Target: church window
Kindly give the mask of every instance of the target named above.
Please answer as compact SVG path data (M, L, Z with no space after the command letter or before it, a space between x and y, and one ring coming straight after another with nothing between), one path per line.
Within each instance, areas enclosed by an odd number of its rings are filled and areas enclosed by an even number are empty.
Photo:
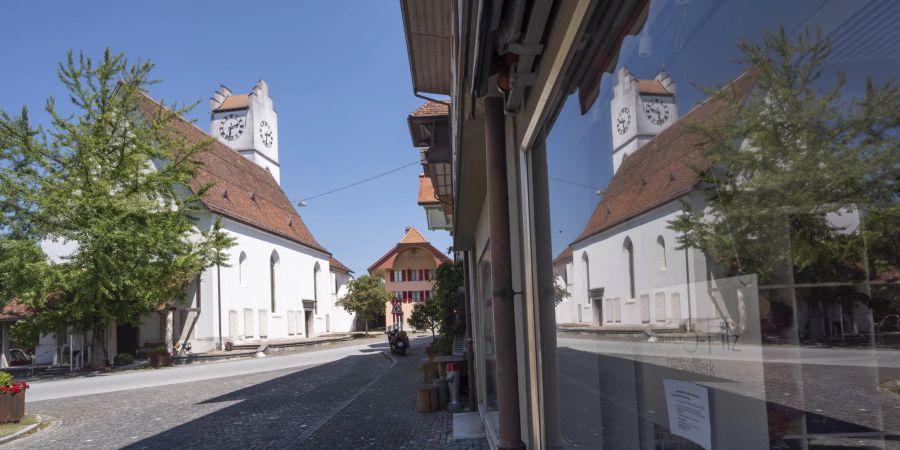
M246 261L247 257L245 252L242 251L240 254L238 264L238 277L240 286L246 286Z
M320 271L320 263L316 262L313 269L313 299L317 301L318 299L318 294L317 283L318 275Z
M659 270L666 270L667 268L665 241L661 234L657 239L657 255L659 263Z
M587 252L582 253L582 259L584 263L585 267L585 286L586 294L585 298L589 298L590 286L590 267L589 258Z
M276 312L276 279L277 271L279 263L279 258L277 252L273 251L269 261L270 265L269 269L270 277L270 307L273 314Z
M629 299L635 299L635 285L634 262L634 251L632 242L629 237L626 237L623 245L623 249L626 254L627 262L627 270L629 286L628 285Z

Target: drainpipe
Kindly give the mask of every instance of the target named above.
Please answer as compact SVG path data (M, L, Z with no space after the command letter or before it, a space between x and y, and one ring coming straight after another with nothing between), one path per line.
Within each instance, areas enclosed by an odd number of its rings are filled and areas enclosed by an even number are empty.
M484 97L485 115L485 140L488 205L490 213L489 225L491 261L491 274L493 287L492 306L494 318L499 419L499 434L498 449L526 449L521 437L514 303L512 284L508 180L507 175L504 113L502 97Z
M471 280L472 272L469 265L471 259L468 251L464 253L463 259L464 268L465 310L466 326L465 331L466 353L466 357L468 372L468 411L477 411L477 381L475 377L475 365L473 341L472 337L473 333L472 327L474 326L475 297L471 291Z
M544 444L547 449L564 449L560 420L560 403L554 292L555 275L552 266L551 230L550 215L549 176L548 172L545 141L541 138L533 145L530 153L531 167L532 214L534 223L533 238L536 259L534 266L538 296L538 324L540 332L541 396L543 407Z
M218 314L218 320L219 342L219 350L224 350L223 340L222 323L222 310L221 287L221 277L220 264L217 263L216 267L217 269L217 292Z

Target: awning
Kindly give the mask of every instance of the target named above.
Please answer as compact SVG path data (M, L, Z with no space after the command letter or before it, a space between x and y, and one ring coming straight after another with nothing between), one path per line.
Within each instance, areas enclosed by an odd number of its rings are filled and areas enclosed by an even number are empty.
M401 6L413 87L416 92L450 95L452 79L451 72L453 5L451 0L401 0Z

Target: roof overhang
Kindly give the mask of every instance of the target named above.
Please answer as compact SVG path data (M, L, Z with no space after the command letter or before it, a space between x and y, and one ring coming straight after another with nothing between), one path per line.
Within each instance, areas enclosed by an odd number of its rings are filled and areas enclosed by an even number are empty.
M413 86L415 92L450 95L452 80L451 68L452 60L452 33L455 1L450 0L401 0L401 8Z

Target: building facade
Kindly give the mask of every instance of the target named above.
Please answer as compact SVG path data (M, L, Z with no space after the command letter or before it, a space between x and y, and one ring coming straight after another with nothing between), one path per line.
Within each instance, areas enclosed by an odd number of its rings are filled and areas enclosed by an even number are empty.
M475 381L474 407L494 448L807 448L837 446L890 448L900 423L892 409L898 400L880 389L886 374L878 361L893 357L900 306L895 261L876 267L890 258L871 239L897 239L898 226L882 214L896 207L896 188L878 208L828 202L821 180L843 183L850 167L868 164L863 152L896 161L886 150L893 139L877 132L846 141L829 133L844 120L879 120L890 115L857 115L853 105L873 105L872 91L895 103L890 85L900 53L881 44L896 41L897 31L881 24L900 16L900 6L893 2L728 2L674 1L431 2L401 1L414 95L449 104L453 245L465 260L470 343L466 353ZM750 159L764 146L778 146L767 171L789 170L797 198L770 192L771 202L794 201L781 217L760 224L763 206L754 211L720 209L732 220L718 230L724 242L740 242L713 255L681 242L671 223L687 211L708 214L716 185L700 175L718 174L723 162L704 159L702 151L715 144L734 146L738 156ZM747 121L721 125L725 101L734 101L743 89L758 114ZM712 128L753 122L769 124L731 139L713 142ZM770 254L745 252L764 233L777 236L779 245L763 246ZM819 225L815 240L796 231L806 219ZM844 164L813 156L838 154L850 148ZM564 287L571 296L555 306L555 286ZM884 180L873 166L858 179ZM556 323L584 324L576 336ZM830 94L833 108L817 109ZM812 206L796 199L820 198ZM801 66L812 63L817 69L806 73ZM755 271L774 260L779 266ZM828 249L853 247L847 254Z
M280 187L279 147L277 114L266 83L261 80L247 94L234 94L223 86L215 92L210 102L209 134L180 117L172 122L173 132L181 134L188 142L195 143L214 137L208 148L196 156L200 164L197 175L188 188L197 189L207 184L213 186L202 199L202 209L197 213L196 231L209 231L218 220L224 232L234 239L234 246L228 250L228 266L205 269L190 285L184 301L174 301L158 312L150 312L140 317L140 325L110 324L108 332L109 354L145 351L165 345L176 355L205 352L223 347L226 342L243 343L313 337L328 333L352 331L353 316L335 305L338 295L345 290L351 271L336 260L314 237ZM90 336L67 336L63 329L57 336L43 336L37 352L41 362L51 362L55 352L47 351L65 346L87 351ZM60 259L77 247L74 243L44 242L42 247L51 258ZM162 106L150 97L143 94L137 101L143 114L156 114Z
M398 244L367 269L370 274L383 276L386 290L391 293L392 299L385 306L386 326L402 330L408 328L407 321L415 305L429 299L435 280L436 269L444 262L450 262L449 258L429 243L421 233L413 227L409 227Z

